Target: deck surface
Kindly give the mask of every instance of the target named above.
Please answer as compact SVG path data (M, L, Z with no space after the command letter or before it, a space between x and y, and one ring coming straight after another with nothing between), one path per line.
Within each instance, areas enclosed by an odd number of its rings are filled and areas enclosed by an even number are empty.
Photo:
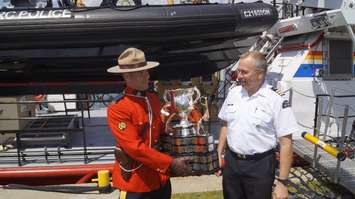
M341 162L339 171L337 173L337 159L326 152L319 148L317 149L318 153L317 160L318 158L318 163L316 167L326 173L330 177L334 180L338 175L338 183L345 187L355 195L355 161L347 158L346 160ZM294 151L299 155L312 164L314 155L314 144L311 143L303 139L295 139L294 142Z

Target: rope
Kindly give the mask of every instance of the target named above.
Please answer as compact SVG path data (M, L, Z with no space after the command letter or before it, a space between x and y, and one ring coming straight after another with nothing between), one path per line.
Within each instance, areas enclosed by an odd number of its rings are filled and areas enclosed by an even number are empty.
M315 96L307 95L301 92L296 90L297 89L292 88L292 90L296 93L305 97L311 98L315 99L316 97Z

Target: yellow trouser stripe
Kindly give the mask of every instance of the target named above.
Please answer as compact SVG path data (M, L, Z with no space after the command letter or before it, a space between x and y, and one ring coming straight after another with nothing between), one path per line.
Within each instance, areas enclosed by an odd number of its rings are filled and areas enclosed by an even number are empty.
M119 199L126 199L126 196L127 192L125 191L120 191L120 195Z

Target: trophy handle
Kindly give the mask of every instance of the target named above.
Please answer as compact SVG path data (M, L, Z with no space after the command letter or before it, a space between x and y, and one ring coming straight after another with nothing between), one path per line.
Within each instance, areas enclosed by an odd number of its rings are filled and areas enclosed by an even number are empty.
M196 98L194 99L193 104L196 104L199 99L200 99L201 95L200 91L199 90L195 85L193 88L194 92L196 92Z
M170 99L169 101L170 98L168 99L167 95L170 93L169 90L165 90L163 96L164 101L166 102L170 102Z
M164 101L170 104L171 107L175 109L176 108L174 99L175 97L175 90L165 90L163 96Z

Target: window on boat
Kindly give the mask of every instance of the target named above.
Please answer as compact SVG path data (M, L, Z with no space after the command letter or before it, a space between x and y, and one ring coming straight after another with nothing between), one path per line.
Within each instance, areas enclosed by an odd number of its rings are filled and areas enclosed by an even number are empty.
M327 39L324 43L323 57L324 73L323 78L327 80L347 80L352 79L354 70L353 67L354 66L353 59L353 44L352 40L342 39Z

